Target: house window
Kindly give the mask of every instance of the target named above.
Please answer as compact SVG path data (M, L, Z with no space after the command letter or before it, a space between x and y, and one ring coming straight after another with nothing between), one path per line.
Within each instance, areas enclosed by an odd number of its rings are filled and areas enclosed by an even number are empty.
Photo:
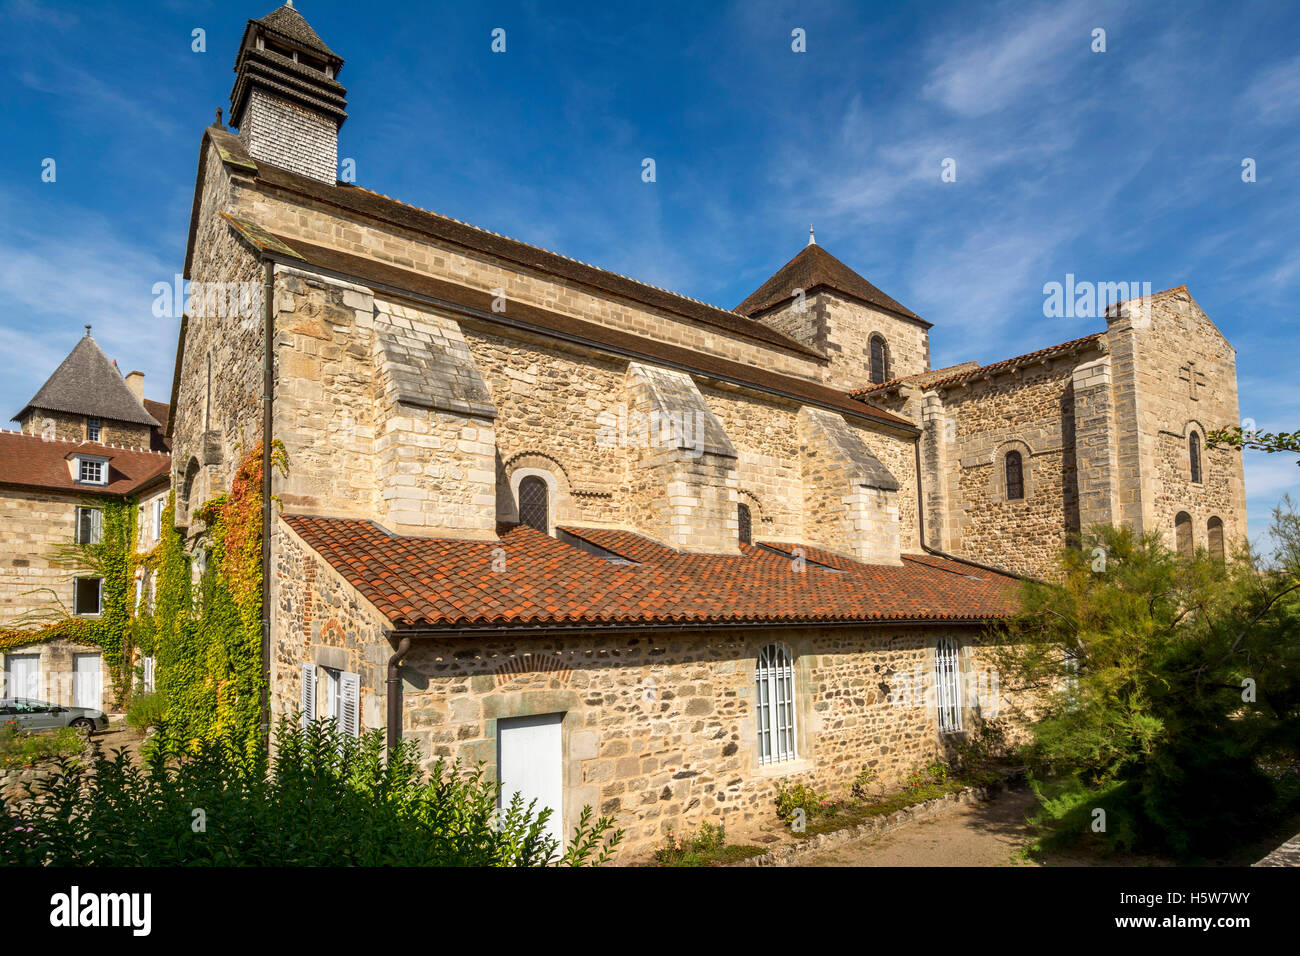
M100 441L102 422L96 418L87 418L87 440L95 442Z
M1175 540L1177 552L1186 557L1191 557L1194 552L1193 531L1192 518L1188 512L1179 512L1175 519Z
M77 480L82 483L99 484L106 484L107 470L105 460L91 458L77 457Z
M154 500L153 505L153 540L158 541L161 537L163 514L165 502L163 498L159 497Z
M1189 436L1188 443L1191 481L1198 484L1202 482L1201 451L1201 445L1199 435L1194 432Z
M309 663L304 665L303 688L303 720L309 720L311 715L334 720L338 730L343 736L360 737L360 694L359 675L327 667L319 668L325 673L325 680L319 683L320 696L319 711L316 710L316 665ZM311 682L310 693L307 681Z
M76 542L80 544L100 544L102 533L102 510L93 508L80 507L76 508Z
M1207 522L1208 547L1212 556L1218 560L1225 560L1225 549L1223 523L1219 517L1213 515Z
M153 692L156 688L156 659L152 656L142 656L142 680L144 692Z
M936 705L940 733L952 733L962 730L962 708L959 651L956 641L948 637L943 637L938 641L935 654L935 669Z
M752 543L752 524L751 513L749 507L743 503L738 506L738 531L739 541L744 544L748 544Z
M77 578L74 582L74 615L97 615L101 612L102 578Z
M535 475L530 475L523 478L519 485L519 510L520 522L548 534L550 530L549 519L549 489L545 479Z
M870 379L873 384L883 383L889 379L889 364L888 347L884 337L878 334L873 334L870 339Z
M759 760L762 765L795 759L796 752L793 665L789 652L780 644L772 644L763 648L758 658L756 673L756 709L758 721L759 749Z
M1020 500L1024 498L1023 466L1021 453L1017 451L1011 451L1006 454L1004 461L1005 474L1006 496L1008 500Z

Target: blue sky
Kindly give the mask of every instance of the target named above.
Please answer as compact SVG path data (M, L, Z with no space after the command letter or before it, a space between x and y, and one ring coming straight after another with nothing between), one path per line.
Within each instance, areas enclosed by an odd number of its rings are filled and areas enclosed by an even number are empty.
M995 360L1101 329L1101 320L1043 318L1043 285L1071 274L1093 281L1149 281L1156 290L1184 284L1237 348L1242 415L1271 431L1300 427L1300 377L1294 372L1300 286L1300 5L1292 3L770 3L347 3L302 0L296 6L341 57L350 104L339 155L355 159L360 185L726 307L733 307L803 246L811 222L825 248L931 322L934 365ZM181 270L201 130L229 100L234 53L246 19L269 13L276 1L118 4L0 0L0 65L5 89L0 192L0 411L16 413L91 322L100 345L124 367L145 370L148 397L168 399L176 322L152 317L152 285ZM1294 456L1247 454L1252 538L1263 530L1274 501L1300 483ZM490 52L491 30L506 29L506 53ZM656 159L657 182L641 182L642 158ZM1242 182L1242 158L1256 160L1257 182ZM807 53L791 51L792 29L806 31ZM1093 29L1106 30L1106 53L1091 52ZM956 160L956 182L940 181L943 159ZM40 180L45 157L56 160L56 182ZM206 52L192 52L192 30L206 30Z

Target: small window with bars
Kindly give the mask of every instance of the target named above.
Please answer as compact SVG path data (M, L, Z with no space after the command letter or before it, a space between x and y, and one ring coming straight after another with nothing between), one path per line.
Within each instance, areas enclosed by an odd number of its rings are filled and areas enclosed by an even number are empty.
M740 542L744 544L752 544L752 521L751 512L748 506L741 503L738 507L738 537Z
M547 482L539 476L530 475L523 478L519 485L519 512L520 522L548 534L550 533L549 514L550 495Z
M759 655L756 670L756 694L755 703L758 728L760 765L792 760L797 757L794 690L794 675L792 659L787 649L779 644L772 644L763 648Z
M935 699L940 733L958 733L962 728L962 694L959 650L956 640L944 636L938 641L935 653Z
M1005 474L1006 496L1008 500L1020 500L1024 498L1023 463L1021 453L1017 451L1011 451L1006 454L1004 461Z
M96 418L89 418L87 421L87 440L96 442L100 441L101 435L102 424L100 420Z

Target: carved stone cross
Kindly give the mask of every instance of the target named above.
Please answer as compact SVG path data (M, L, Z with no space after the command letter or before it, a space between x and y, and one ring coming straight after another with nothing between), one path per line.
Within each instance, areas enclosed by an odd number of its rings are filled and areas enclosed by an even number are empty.
M1189 361L1186 365L1182 366L1179 371L1179 378L1188 383L1188 392L1190 400L1198 400L1197 389L1199 385L1204 385L1206 375L1196 370L1195 362Z

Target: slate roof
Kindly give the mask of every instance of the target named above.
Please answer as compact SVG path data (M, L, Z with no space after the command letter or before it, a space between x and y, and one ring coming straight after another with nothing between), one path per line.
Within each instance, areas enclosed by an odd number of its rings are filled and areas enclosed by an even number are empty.
M869 565L810 548L805 572L795 571L788 545L745 545L736 556L682 554L634 532L565 527L561 530L636 564L616 563L523 525L500 527L498 541L472 541L392 535L377 524L362 520L285 515L282 520L398 628L694 624L986 621L1003 617L1014 609L1017 580L972 565L928 556L904 556L902 566ZM498 548L504 550L505 572L492 572Z
M39 436L0 430L0 485L102 496L121 496L130 494L158 479L167 477L170 469L170 457L167 453L85 441L47 440ZM109 482L105 485L79 484L72 479L68 464L68 458L78 453L109 459Z
M474 311L497 321L558 335L641 360L683 368L692 372L750 386L799 401L915 431L914 422L852 398L845 392L820 383L723 358L522 303L511 302L507 314L494 313L492 292L472 288L286 236L275 235L227 216L246 239L262 251L290 262L297 261L368 284L402 290Z
M773 345L808 357L825 360L824 354L742 314L723 309L449 217L425 210L358 186L340 183L332 185L251 158L236 135L210 126L205 133L219 149L224 161L240 168L255 170L257 181L264 186L287 191L356 215L376 219L442 242L478 253L662 311Z
M30 409L42 409L152 426L160 424L136 397L115 364L107 357L88 331L36 394L13 418L20 419Z
M861 301L922 323L928 328L932 325L883 292L820 246L809 244L781 268L757 290L736 307L735 312L752 317L791 300L795 289L802 289L806 295L819 288L827 288Z

